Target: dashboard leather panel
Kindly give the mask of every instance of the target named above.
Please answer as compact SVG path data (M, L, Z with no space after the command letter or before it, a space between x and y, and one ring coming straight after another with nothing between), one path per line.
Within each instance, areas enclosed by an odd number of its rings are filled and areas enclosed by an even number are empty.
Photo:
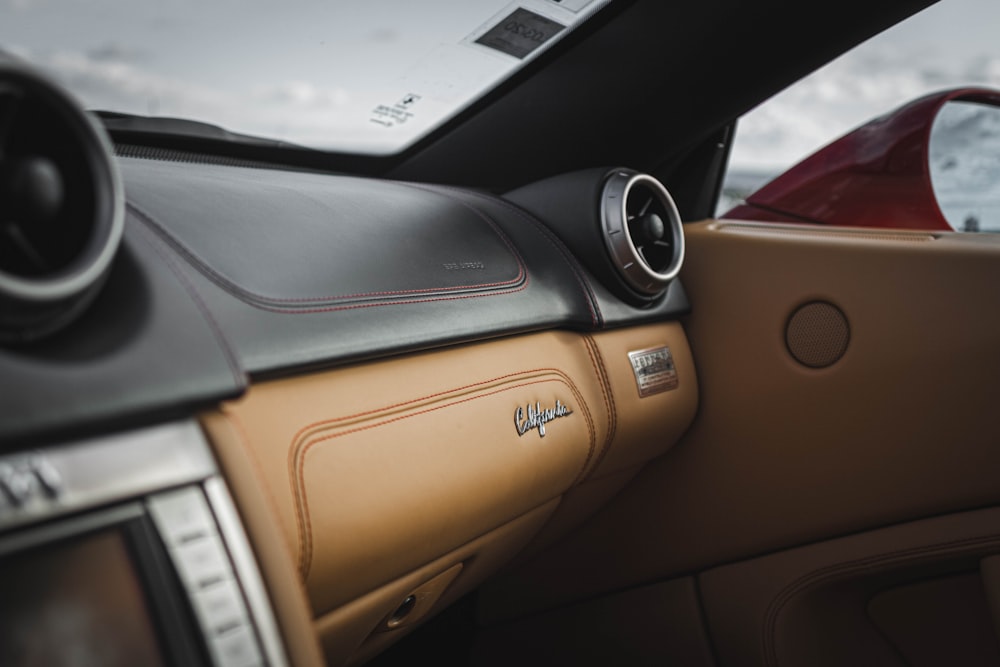
M592 320L589 325L577 326L577 328L592 329L652 322L675 318L689 311L690 305L685 291L680 280L672 281L661 298L642 307L637 307L624 301L590 273L571 252L543 220L511 201L476 191L442 186L424 186L429 189L462 200L486 211L504 223L513 237L514 229L533 227L541 238L536 238L532 243L550 246L549 261L566 265L571 269L574 281L587 295L592 304L588 306ZM588 216L581 219L581 224L587 224ZM524 244L518 244L522 251L526 250ZM587 197L581 192L582 199Z
M122 247L105 285L85 314L66 329L40 342L0 348L0 443L17 444L107 432L160 419L184 416L241 393L245 385L244 372L216 322L198 300L184 276L149 231L127 225Z
M249 456L241 435L232 422L216 409L201 415L201 423L230 489L260 568L291 663L297 667L320 667L325 664L313 629L304 588L296 570L290 549L285 541L274 537L281 530L277 511L271 495L266 493L262 474L255 466L255 460Z
M489 576L514 557L551 517L560 500L554 499L369 592L312 621L304 583L293 560L292 548L287 541L275 538L282 530L274 494L270 492L266 475L236 424L224 412L213 411L202 414L201 421L227 479L257 556L292 664L305 666L355 664L383 649L416 627L413 623L387 631L378 627L404 599L440 574L457 568L461 570L428 611L435 613L481 584Z
M222 413L238 434L243 458L253 462L265 494L274 502L278 524L273 530L283 535L315 617L336 614L390 581L417 570L513 520L549 505L544 517L553 519L561 497L574 499L546 537L547 526L537 536L545 543L581 522L633 475L637 466L670 448L694 417L699 387L684 332L678 323L663 323L590 335L555 331L507 338L254 384L243 398L222 405ZM679 378L678 388L643 398L639 394L627 352L666 344L671 348ZM531 421L529 411L550 411L548 422Z
M543 222L504 199L476 191L288 171L118 158L127 197L124 244L102 289L87 313L58 334L33 344L5 346L0 352L0 369L7 391L0 391L0 439L21 446L112 431L185 415L242 393L249 378L275 377L367 359L555 328L590 331L669 320L689 310L686 292L676 280L659 301L643 309L622 302L590 275Z
M580 477L595 452L594 427L588 408L570 379L557 372L538 370L475 388L462 388L431 400L419 400L411 407L387 406L357 421L349 416L335 423L306 427L293 445L297 524L300 534L300 569L313 589L314 609L326 610L364 591L342 581L344 572L370 571L379 581L399 573L399 567L413 568L468 540L559 495ZM550 407L558 400L572 407L572 415L549 425L543 441L534 431L517 438L512 417L519 406L537 401ZM360 548L346 547L345 535Z
M673 322L588 335L548 331L254 384L243 398L223 405L222 411L241 432L247 457L255 461L277 509L282 529L316 615L325 614L543 504L572 493L586 481L609 476L611 494L644 462L670 448L693 418L697 405L697 381L683 329ZM680 381L676 389L640 399L626 351L666 344L671 347ZM592 512L608 495L589 489L553 527L560 535ZM570 412L540 425L530 421L529 411L554 410L560 405Z
M640 465L664 453L678 441L691 423L697 409L699 392L699 379L684 330L679 323L665 323L657 325L637 326L588 336L605 372L610 394L613 398L616 417L615 441L620 444L612 448L601 462L593 476L601 477ZM643 397L639 395L634 371L628 356L629 352L638 351L665 346L670 349L677 376L677 388Z
M224 405L223 411L241 428L275 498L285 534L306 584L315 614L326 612L562 494L592 470L607 442L609 418L597 369L579 335L553 331L253 385L243 399ZM546 423L544 438L535 426L519 436L517 422L526 422L528 408L554 409L558 402L572 412Z
M284 375L354 361L551 328L593 330L670 319L689 309L684 289L676 280L659 301L643 309L624 303L590 275L544 223L508 201L488 194L452 188L367 180L335 175L119 158L128 202L126 225L150 230L224 332L241 367L253 377Z
M375 305L393 300L416 301L472 293L511 290L523 287L527 270L509 239L490 217L465 203L407 185L366 179L205 165L189 170L178 170L168 163L146 163L136 170L134 160L121 160L130 184L129 203L132 213L163 235L191 264L237 298L264 308L294 312Z

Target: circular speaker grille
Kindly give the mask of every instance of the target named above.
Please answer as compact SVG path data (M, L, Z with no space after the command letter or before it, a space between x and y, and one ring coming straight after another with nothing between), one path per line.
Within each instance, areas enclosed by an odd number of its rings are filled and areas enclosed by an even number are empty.
M786 329L786 344L790 353L799 363L812 368L828 367L838 361L846 351L850 336L848 321L843 312L833 304L822 301L815 301L803 305L794 312L788 322Z

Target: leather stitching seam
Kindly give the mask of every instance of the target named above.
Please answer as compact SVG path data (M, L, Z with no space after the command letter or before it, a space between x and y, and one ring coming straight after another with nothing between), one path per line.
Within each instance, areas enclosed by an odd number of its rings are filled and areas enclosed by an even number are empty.
M270 484L266 483L267 477L253 447L249 445L251 441L245 426L237 414L231 412L222 405L221 414L222 418L230 423L238 434L242 448L245 452L260 482L257 487L263 487L266 499L270 504L273 515L277 517L281 516L278 503ZM303 579L299 577L294 577L304 598L308 599L308 593ZM286 545L290 557L294 558L295 554L290 553L290 545Z
M304 437L307 432L326 426L349 421L416 405L420 403L466 391L477 389L511 380L513 378L525 378L535 375L550 373L559 375L569 380L558 368L536 368L509 374L435 393L407 401L392 404L378 408L335 418L314 422L298 430L292 438L293 443L297 442Z
M583 276L583 271L575 259L565 248L562 243L545 225L523 210L504 200L475 192L467 192L443 186L433 189L425 187L415 186L428 191L450 190L473 196L483 200L500 206L529 222L559 253L571 270L584 296L584 300L590 313L593 326L600 327L603 319L595 296L588 282ZM453 199L462 201L453 195Z
M588 454L580 471L571 485L576 483L584 471L596 448L596 434L589 408L574 383L560 371L552 369L548 371L559 377L554 378L544 378L513 384L502 384L492 390L451 401L434 404L416 411L403 413L377 422L358 426L316 438L303 438L299 435L312 430L318 425L311 425L300 430L293 441L289 459L291 479L293 483L293 496L296 501L296 518L299 529L300 572L305 580L311 570L312 552L312 528L307 494L305 492L305 460L308 453L315 445L342 437L469 402L532 385L558 382L569 388L582 410L589 434ZM331 425L357 418L357 416L349 416L319 423ZM367 412L360 415L373 415L393 410L397 405ZM398 405L408 405L425 401L433 397L426 397ZM435 396L454 395L459 389L432 395ZM532 371L509 376L514 377L529 375Z
M583 337L601 391L608 417L608 425L607 434L603 445L594 463L592 471L597 469L608 453L615 438L617 427L617 413L613 395L603 359L595 340L589 334Z
M153 217L130 201L125 204L136 218L176 251L190 264L222 289L245 303L265 310L287 314L302 314L381 306L499 295L519 292L527 287L529 280L525 264L514 246L493 220L473 209L493 230L512 255L518 267L518 273L514 278L505 281L446 287L435 287L407 290L378 291L345 295L298 298L271 297L255 293L240 286L213 268L197 254L156 221ZM416 298L408 301L390 300L376 303L354 304L349 306L305 308L298 306L355 299L416 296L422 294L428 294L426 299ZM465 290L479 290L483 293L444 298L430 296L437 294L457 293Z
M512 289L493 291L486 293L446 297L436 297L421 299L395 300L373 303L358 304L346 306L340 306L290 309L243 301L245 303L261 310L286 315L292 315L311 314L391 306L419 304L462 300L467 299L499 296L518 293L526 289L528 280L520 286Z
M196 288L184 273L168 255L159 248L155 238L149 238L149 229L139 226L139 236L163 261L191 299L214 336L222 352L237 387L243 390L246 386L246 376L232 349L231 345L224 332L207 306Z

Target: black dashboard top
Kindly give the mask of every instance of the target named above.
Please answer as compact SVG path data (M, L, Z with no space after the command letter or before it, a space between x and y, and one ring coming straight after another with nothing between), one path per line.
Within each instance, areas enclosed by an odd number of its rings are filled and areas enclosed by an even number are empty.
M0 441L16 443L32 442L93 429L110 430L182 414L240 394L251 377L271 376L456 343L549 328L592 330L675 317L689 308L682 288L676 280L661 298L642 308L625 302L600 283L545 222L507 200L472 190L302 172L119 158L126 199L124 243L103 287L84 315L52 337L0 349L0 365L5 395L0 407Z

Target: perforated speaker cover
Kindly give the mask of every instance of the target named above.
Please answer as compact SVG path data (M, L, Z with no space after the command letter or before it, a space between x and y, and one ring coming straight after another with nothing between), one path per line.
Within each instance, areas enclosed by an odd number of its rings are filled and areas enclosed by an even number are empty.
M837 306L825 301L814 301L802 305L791 315L786 327L786 345L793 358L801 364L813 368L825 368L837 362L845 354L850 338L850 331L848 321L845 315Z

